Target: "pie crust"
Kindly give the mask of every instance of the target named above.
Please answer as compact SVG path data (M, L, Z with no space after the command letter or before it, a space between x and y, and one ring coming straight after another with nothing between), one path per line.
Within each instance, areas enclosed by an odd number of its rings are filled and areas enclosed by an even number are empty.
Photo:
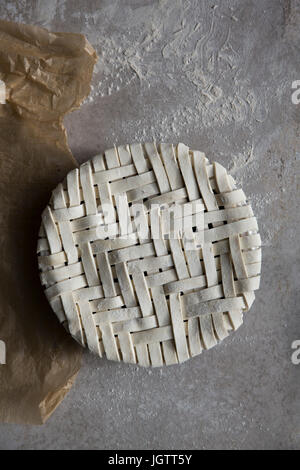
M147 366L158 366L180 363L214 346L242 324L244 312L250 309L255 297L254 292L259 288L261 264L261 242L256 219L243 191L236 188L234 180L219 163L210 163L202 152L191 150L185 145L147 143L115 147L96 157L69 173L64 181L54 189L50 202L43 212L37 250L41 281L48 299L59 320L76 340L101 357Z

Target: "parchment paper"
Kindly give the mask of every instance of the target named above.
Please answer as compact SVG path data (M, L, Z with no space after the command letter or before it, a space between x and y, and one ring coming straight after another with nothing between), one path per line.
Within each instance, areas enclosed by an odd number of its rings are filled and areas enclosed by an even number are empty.
M65 114L78 107L90 90L90 82L94 65L97 59L95 52L83 35L68 33L52 33L38 27L0 21L0 78L6 85L6 104L0 104L0 284L0 340L6 343L6 364L0 364L0 420L5 422L41 424L48 418L72 386L80 366L82 350L60 325L47 302L39 281L36 253L37 236L42 212L50 197L51 191L76 164L68 146L62 120Z

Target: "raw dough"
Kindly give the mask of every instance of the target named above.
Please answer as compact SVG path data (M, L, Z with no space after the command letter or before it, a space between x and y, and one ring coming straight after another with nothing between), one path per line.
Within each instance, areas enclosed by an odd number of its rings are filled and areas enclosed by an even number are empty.
M38 244L38 261L45 293L55 313L77 341L99 355L112 360L134 363L144 366L158 366L182 362L217 344L242 324L244 312L250 308L254 299L254 291L259 288L261 264L261 243L256 219L242 189L236 189L233 179L219 163L210 164L202 152L191 150L183 144L176 145L148 143L122 146L107 151L69 173L63 183L54 190L49 204L43 212Z

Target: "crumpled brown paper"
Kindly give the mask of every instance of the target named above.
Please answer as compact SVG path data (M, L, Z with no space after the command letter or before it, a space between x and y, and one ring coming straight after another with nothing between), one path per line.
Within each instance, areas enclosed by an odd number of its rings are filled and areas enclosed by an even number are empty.
M51 191L76 164L68 146L62 120L66 113L77 108L90 91L90 82L96 58L95 52L83 35L68 33L52 33L38 27L0 21L0 78L6 85L6 104L0 104L0 273L0 340L6 343L6 364L0 364L0 421L18 423L41 424L48 418L70 389L80 367L82 350L60 325L47 302L39 281L36 253L36 245L42 210L48 202Z

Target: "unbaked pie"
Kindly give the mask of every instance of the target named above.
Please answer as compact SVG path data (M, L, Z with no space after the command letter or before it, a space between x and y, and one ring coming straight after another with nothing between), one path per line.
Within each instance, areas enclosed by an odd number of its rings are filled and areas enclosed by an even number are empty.
M219 163L210 163L202 152L190 150L184 143L179 145L147 143L115 147L96 157L69 173L64 181L55 188L50 201L43 213L38 243L38 259L41 281L48 299L59 320L76 340L101 357L147 366L159 366L180 363L214 346L242 324L244 314L254 302L254 291L259 288L261 264L261 242L256 219L243 191L236 188L234 180Z

